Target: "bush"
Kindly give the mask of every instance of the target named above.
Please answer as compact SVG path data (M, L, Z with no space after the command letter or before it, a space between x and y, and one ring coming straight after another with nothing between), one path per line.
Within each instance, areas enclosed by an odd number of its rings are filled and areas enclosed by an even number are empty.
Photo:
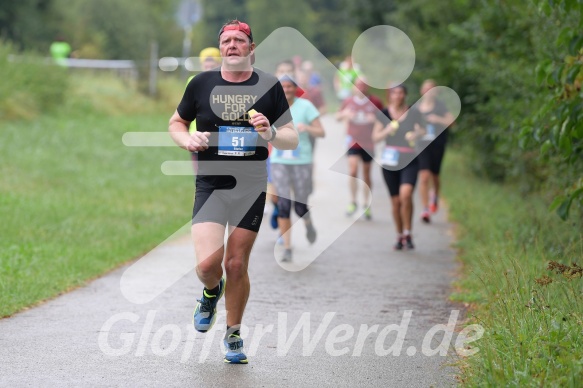
M68 89L69 81L67 69L47 63L41 58L30 53L18 53L11 44L0 41L0 74L2 74L2 86L0 90L0 119L15 119L22 118L31 119L42 113L51 111L63 103Z

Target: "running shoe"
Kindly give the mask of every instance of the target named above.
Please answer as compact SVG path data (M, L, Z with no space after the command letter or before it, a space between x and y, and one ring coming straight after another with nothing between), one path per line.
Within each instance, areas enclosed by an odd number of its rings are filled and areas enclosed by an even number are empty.
M370 207L366 209L364 215L365 215L365 219L369 221L372 219L372 214L370 208Z
M275 204L274 207L273 213L272 213L270 221L271 226L273 229L277 229L278 227L278 223L277 218L278 220L279 210L277 204Z
M347 207L346 214L347 216L351 216L356 212L357 208L357 207L356 203L352 203Z
M219 291L218 295L212 295L208 294L207 289L203 289L203 296L198 302L193 315L193 321L195 330L204 333L210 330L215 323L217 310L216 309L219 300L224 295L226 279L222 277L219 283Z
M285 249L284 252L283 256L281 261L284 262L290 262L292 259L292 250L290 249Z
M313 226L312 223L310 223L306 225L307 232L306 233L306 237L310 244L313 244L316 240L317 235L316 231Z
M421 220L425 223L430 223L430 214L428 210L425 210L421 215Z
M438 197L434 195L432 195L430 203L430 209L429 209L431 213L436 213L438 210Z
M405 245L408 250L412 250L414 249L414 245L413 244L411 235L408 235L403 238Z
M248 359L244 352L243 341L239 335L234 334L230 334L223 342L226 350L226 353L224 358L224 362L230 364L248 364Z
M394 246L394 250L402 250L404 246L403 243L403 238L402 236L398 236L397 239L397 241Z

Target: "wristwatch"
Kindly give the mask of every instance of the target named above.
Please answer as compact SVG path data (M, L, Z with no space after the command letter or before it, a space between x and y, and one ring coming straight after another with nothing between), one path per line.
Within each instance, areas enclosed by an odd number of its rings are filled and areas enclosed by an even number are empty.
M275 138L277 133L276 127L273 125L269 128L271 128L271 137L268 141L268 142L272 142Z

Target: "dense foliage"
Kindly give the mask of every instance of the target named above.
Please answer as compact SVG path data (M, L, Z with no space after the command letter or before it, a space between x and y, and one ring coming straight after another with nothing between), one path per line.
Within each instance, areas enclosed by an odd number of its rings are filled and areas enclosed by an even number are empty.
M543 194L558 212L562 219L567 218L570 208L575 217L581 218L583 196L583 108L581 99L583 27L583 1L538 0L530 2L515 0L457 0L446 5L428 0L413 0L385 14L385 23L394 25L404 30L414 42L417 53L416 70L413 74L413 80L417 85L423 78L434 77L441 83L452 87L462 98L463 110L456 129L457 141L464 144L472 155L473 169L483 176L494 180L514 183L525 194L534 193Z

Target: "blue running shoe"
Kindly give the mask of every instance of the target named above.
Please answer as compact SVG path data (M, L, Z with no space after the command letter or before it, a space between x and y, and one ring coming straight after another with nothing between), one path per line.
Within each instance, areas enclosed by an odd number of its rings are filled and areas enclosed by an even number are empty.
M277 238L276 243L279 245L284 245L284 242L285 244L283 237L281 235Z
M277 204L276 205L275 203L273 212L271 216L270 222L273 229L277 229L278 227L278 220L279 210Z
M206 289L203 289L203 296L198 302L193 315L193 321L195 330L204 333L210 330L215 323L217 310L216 309L218 302L224 294L226 281L224 277L222 277L219 283L219 292L217 296L207 294Z
M224 345L226 349L226 353L224 359L224 363L235 364L247 364L248 362L247 356L245 355L243 347L243 340L238 335L234 334L230 334L227 339L224 339Z

